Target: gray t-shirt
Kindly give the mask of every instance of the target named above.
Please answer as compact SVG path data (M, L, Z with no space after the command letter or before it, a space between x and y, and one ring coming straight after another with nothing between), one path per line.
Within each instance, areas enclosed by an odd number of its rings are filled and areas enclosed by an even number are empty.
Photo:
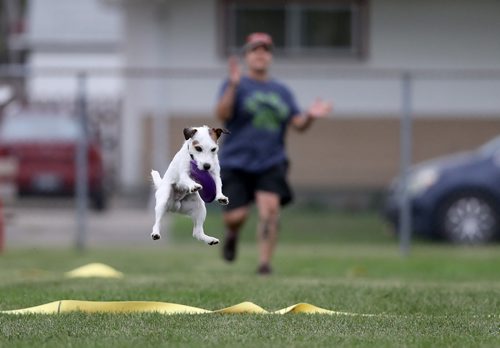
M285 147L285 137L287 126L292 117L300 113L293 95L285 85L273 79L265 82L243 77L238 86L233 110L230 118L224 126L232 133L224 137L219 156L221 168L239 169L251 172L260 172L268 169L275 165L285 162L287 158ZM229 84L227 79L220 90L219 99Z

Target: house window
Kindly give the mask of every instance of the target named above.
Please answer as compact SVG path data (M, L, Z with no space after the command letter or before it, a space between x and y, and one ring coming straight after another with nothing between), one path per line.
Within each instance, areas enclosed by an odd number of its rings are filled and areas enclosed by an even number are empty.
M225 53L235 53L242 47L248 34L252 32L267 32L272 36L275 44L276 54L286 56L321 55L344 57L363 57L366 53L366 0L283 1L272 0L266 1L224 0L223 5L224 16L223 31Z

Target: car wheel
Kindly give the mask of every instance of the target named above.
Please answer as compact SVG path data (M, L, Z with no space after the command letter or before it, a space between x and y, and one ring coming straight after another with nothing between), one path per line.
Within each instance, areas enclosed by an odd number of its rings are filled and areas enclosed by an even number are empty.
M463 194L449 199L444 205L441 210L439 221L441 232L446 238L456 243L465 244L479 244L489 242L495 238L498 230L499 222L499 217L492 202L484 196L479 194Z

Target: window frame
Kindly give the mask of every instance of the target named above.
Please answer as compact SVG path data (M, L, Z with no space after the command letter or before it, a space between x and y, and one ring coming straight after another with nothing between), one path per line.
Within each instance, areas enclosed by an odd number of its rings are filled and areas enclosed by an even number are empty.
M249 8L258 6L262 8L285 8L285 11L293 11L294 7L297 11L312 9L340 9L349 8L352 14L357 11L351 22L352 40L351 48L337 48L325 47L319 48L302 46L300 42L301 29L293 28L293 20L288 20L288 12L285 21L285 49L275 49L275 55L284 58L310 58L323 57L331 59L340 59L361 60L367 58L368 54L368 37L369 33L368 12L369 0L296 0L292 1L276 0L219 0L219 18L218 23L219 51L221 56L226 57L240 52L242 42L239 47L230 45L235 41L236 32L230 28L235 28L236 24L234 23L235 17L231 12L235 6L248 6ZM300 11L296 17L300 16Z

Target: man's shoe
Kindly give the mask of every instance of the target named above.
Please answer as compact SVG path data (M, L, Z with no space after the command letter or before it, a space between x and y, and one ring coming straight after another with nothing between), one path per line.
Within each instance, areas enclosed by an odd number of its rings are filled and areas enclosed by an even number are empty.
M223 257L226 261L231 262L235 260L236 256L236 251L237 237L233 235L233 236L226 235L223 248Z
M272 271L271 267L267 264L263 264L262 266L261 264L257 270L257 273L260 275L269 275L273 272Z

